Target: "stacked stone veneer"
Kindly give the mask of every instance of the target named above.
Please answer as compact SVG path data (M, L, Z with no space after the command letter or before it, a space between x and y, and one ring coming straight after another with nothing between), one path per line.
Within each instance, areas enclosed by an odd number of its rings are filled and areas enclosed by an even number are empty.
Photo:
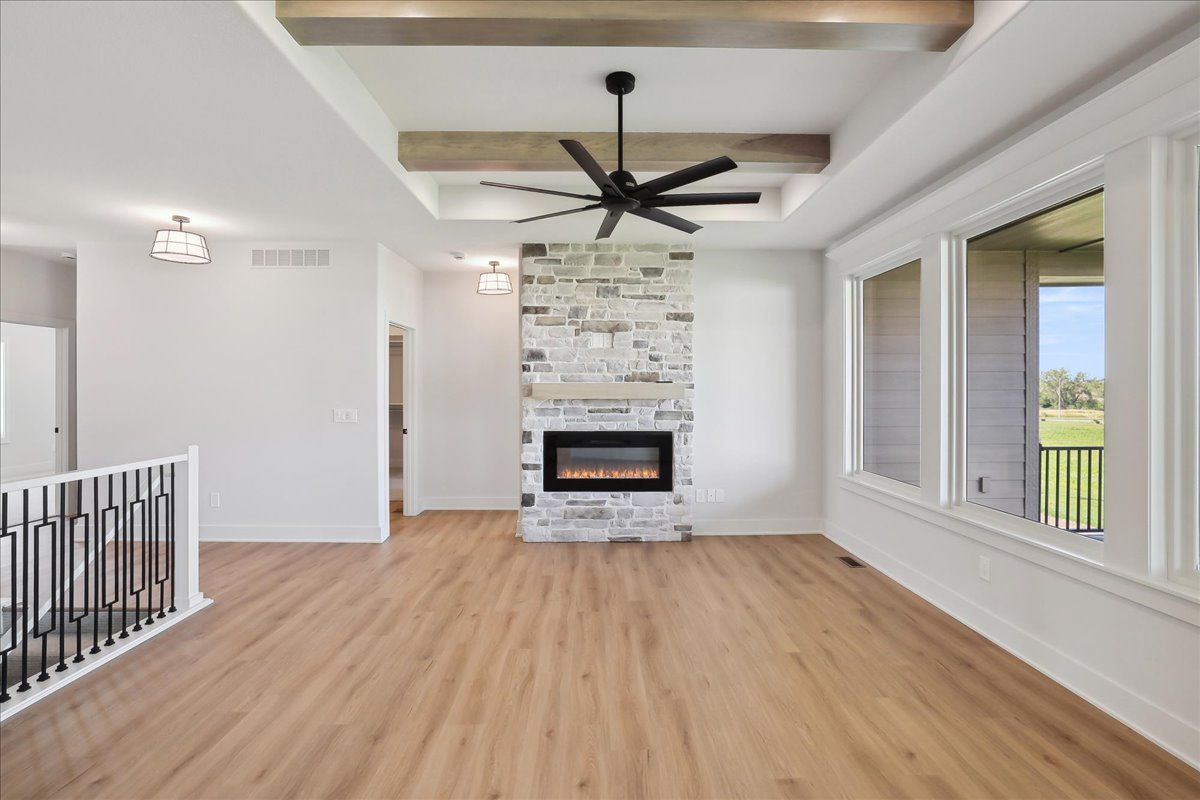
M525 541L675 541L691 539L693 340L692 250L686 246L653 244L637 245L602 243L529 243L522 246L520 287L522 355L522 499L519 527ZM674 492L543 492L542 433L547 430L669 430L674 432ZM687 386L684 400L533 400L528 385L540 382L655 382L663 379Z

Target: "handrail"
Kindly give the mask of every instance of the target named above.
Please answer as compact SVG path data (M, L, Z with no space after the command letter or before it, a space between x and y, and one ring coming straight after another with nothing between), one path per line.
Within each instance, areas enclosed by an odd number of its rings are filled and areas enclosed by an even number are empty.
M112 466L62 473L26 479L0 484L0 493L9 493L22 490L57 485L63 483L105 476L119 472L130 471L175 463L186 462L190 456L186 453L176 455Z

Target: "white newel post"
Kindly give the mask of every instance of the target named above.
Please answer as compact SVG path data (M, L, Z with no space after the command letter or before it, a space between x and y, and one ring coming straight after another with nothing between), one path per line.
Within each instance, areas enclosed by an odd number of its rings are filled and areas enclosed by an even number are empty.
M176 496L176 531L175 552L176 606L182 611L192 608L204 601L199 585L199 447L191 444L187 450L186 491L181 498Z

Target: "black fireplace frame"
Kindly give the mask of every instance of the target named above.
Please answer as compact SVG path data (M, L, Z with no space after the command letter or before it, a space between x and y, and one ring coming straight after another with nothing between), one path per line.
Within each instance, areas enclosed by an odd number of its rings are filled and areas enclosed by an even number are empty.
M543 431L543 492L674 492L673 469L673 433L669 431ZM656 447L659 455L659 476L655 478L573 479L557 477L557 450L561 446L614 447Z

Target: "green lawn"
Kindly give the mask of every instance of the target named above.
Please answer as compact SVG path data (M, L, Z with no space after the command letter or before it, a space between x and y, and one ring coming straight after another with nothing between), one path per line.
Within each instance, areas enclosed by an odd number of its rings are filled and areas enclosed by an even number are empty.
M1056 457L1055 453L1049 453L1048 476L1042 475L1039 491L1046 493L1049 515L1054 518L1087 526L1089 510L1092 527L1101 527L1103 474L1099 467L1099 453L1092 453L1091 481L1085 480L1088 469L1088 453L1072 453L1069 479L1066 460L1068 456L1065 452ZM1104 447L1103 412L1089 412L1085 415L1076 412L1069 417L1058 417L1053 414L1044 415L1039 424L1039 438L1043 446ZM1077 491L1081 502L1076 506ZM1081 463L1074 460L1081 456Z

